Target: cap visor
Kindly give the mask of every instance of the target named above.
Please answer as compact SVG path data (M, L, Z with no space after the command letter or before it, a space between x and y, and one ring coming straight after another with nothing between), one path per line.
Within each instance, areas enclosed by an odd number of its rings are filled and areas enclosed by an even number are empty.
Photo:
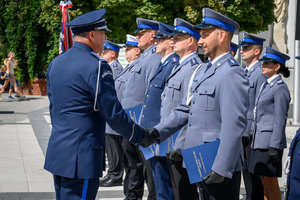
M169 35L172 37L178 35L191 35L189 33L177 30L173 30L175 31L171 34Z
M133 33L138 33L146 31L148 29L138 29Z
M263 57L260 59L258 60L261 62L270 62L277 61L271 58L267 57L263 56L265 57Z
M201 24L195 26L195 28L199 30L200 29L210 29L217 28L217 26L209 24L205 24L201 23Z
M112 32L110 29L106 28L103 30L106 32Z
M130 47L138 47L138 46L127 44L126 44L122 46L123 48Z
M156 34L153 38L157 39L158 38L169 38L171 36L168 35Z
M249 46L254 45L254 43L242 42L238 45L241 46Z

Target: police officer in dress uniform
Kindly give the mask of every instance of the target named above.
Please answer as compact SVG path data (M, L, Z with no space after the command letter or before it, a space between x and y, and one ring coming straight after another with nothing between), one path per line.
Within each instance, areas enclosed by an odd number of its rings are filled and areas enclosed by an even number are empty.
M286 200L289 200L300 199L300 191L299 189L300 183L300 142L300 127L291 143L287 163L288 163L285 170L286 170L287 176L287 187ZM300 59L299 55L296 59Z
M107 154L108 164L108 168L107 175L100 179L100 186L104 187L117 186L122 185L123 170L123 152L121 146L122 135L117 134L107 123L106 128L106 134L105 139L106 141L105 146L105 150ZM119 53L121 46L108 40L106 40L104 44L104 50L101 55L103 59L105 59L110 66L112 70L113 76L114 81L118 75L122 72L123 68L118 59ZM119 91L115 87L118 96Z
M105 9L100 9L80 16L68 23L67 26L71 27L74 34L74 44L69 50L53 59L49 66L47 76L47 90L50 103L49 107L52 127L52 130L48 145L44 168L53 174L56 194L56 199L91 199L95 199L98 190L99 182L99 177L102 176L102 171L104 163L104 149L105 123L106 122L123 136L130 142L137 145L142 141L147 143L147 134L143 134L142 129L138 126L126 115L117 98L112 77L112 72L107 62L99 57L96 53L102 51L104 42L107 37L105 32L110 31L105 24Z
M158 31L159 27L159 23L155 21L139 18L136 19L138 27L137 31L138 47L144 51L138 60L138 62L130 69L128 74L127 79L124 85L123 97L121 102L124 109L129 108L140 105L144 104L145 93L150 81L151 80L160 64L161 56L155 53L156 49L155 44L154 46L155 41L154 37ZM143 191L144 181L143 172L147 183L149 193L148 196L148 200L156 198L150 162L142 161L144 160L138 148L125 140L123 140L122 143L125 155L129 163L129 165L132 170L134 169L135 175L133 172L132 174L134 178L129 179L130 181L131 188L136 188L134 194L132 191L129 195L130 199L141 199L143 195ZM147 172L143 167L147 164Z
M289 77L290 73L289 69L285 65L285 63L290 57L270 47L266 47L266 51L264 55L259 61L263 61L262 68L263 73L269 78L262 85L256 99L254 113L254 122L252 127L253 135L253 140L251 145L251 149L249 171L254 174L260 176L263 184L264 194L264 199L271 200L281 200L281 193L278 184L277 177L281 177L282 171L282 159L283 149L286 148L286 138L285 131L288 111L290 100L290 96L288 88L278 73L282 73L284 77ZM253 190L254 193L257 192Z
M300 137L300 129L298 129L296 134L294 138L291 143L287 163L288 163L285 170L286 170L287 176L287 187L286 200L300 199L300 192L299 188L300 184L300 155L300 141L299 143ZM295 58L300 60L300 56L295 57Z
M130 74L130 70L135 64L139 62L139 58L143 51L143 50L138 47L138 41L135 36L127 34L126 37L126 44L122 47L125 47L125 56L128 62L129 62L125 69L120 73L115 82L116 83L115 88L116 86L116 90L120 91L118 94L118 98L121 99L123 98L124 85L126 82ZM136 167L140 168L140 164L141 162L139 158L136 158L137 161L135 163L135 158L133 159L128 159L124 154L124 167L125 171L124 186L124 194L126 198L124 199L130 199L129 196L130 194L134 194L134 190L135 191L140 194L141 190L141 184L136 184L141 182L139 180L143 181L143 176L135 173L140 172L142 174L142 170L136 171ZM122 140L121 144L123 152L126 151L128 152L128 147L127 149L128 144L126 140ZM134 181L135 178L138 181ZM136 195L131 196L134 198L135 196Z
M128 77L128 73L130 73L130 69L137 63L142 52L142 51L138 46L138 42L135 36L134 36L127 34L126 37L126 44L122 47L125 47L125 56L128 62L129 62L127 66L125 68L117 77L115 81L115 86L117 93L118 98L120 101L123 97L124 85ZM124 194L127 199L129 199L129 194L133 192L132 191L136 190L140 191L139 188L135 188L134 185L130 184L130 183L134 182L133 178L140 178L137 176L135 176L135 163L133 162L129 165L126 157L124 154L124 150L125 152L126 148L123 149L123 140L121 140L120 143L121 150L123 155L123 163L125 171L125 175L123 187L124 187ZM116 131L112 130L111 132L116 135L118 134ZM139 165L138 163L137 161L137 165ZM132 158L131 160L128 161L132 161ZM128 191L130 190L131 192Z
M194 74L191 77L191 84L187 94L180 105L174 109L166 119L156 126L152 133L156 130L160 134L152 134L153 137L159 135L159 140L163 141L172 134L187 124L184 145L184 149L210 142L220 138L220 145L210 173L204 178L204 182L198 183L201 199L231 199L229 200L239 199L240 180L241 176L240 171L242 167L241 153L242 145L241 138L247 124L248 92L249 86L248 81L243 70L232 56L230 49L230 44L234 31L239 28L239 24L231 19L211 9L203 8L203 20L199 26L201 37L198 44L202 46L205 55L210 58L210 62L206 63L201 67L196 69Z
M160 112L162 121L169 115L172 109L179 105L182 99L187 93L189 78L195 69L203 63L198 56L197 52L198 46L198 42L200 35L194 25L180 18L175 18L174 23L175 29L173 35L175 36L171 39L174 50L180 57L179 65L174 67L171 74L167 80L168 82L164 90L162 97L161 109ZM171 177L171 181L175 200L180 199L192 199L197 197L196 187L194 185L190 185L185 169L182 168L183 161L182 160L181 151L184 141L184 128L175 141L175 145L169 153L167 159ZM155 153L159 153L158 148L157 148Z
M263 49L263 43L265 39L245 32L241 41L240 46L242 47L240 52L243 60L248 64L245 69L249 82L250 86L249 95L249 107L247 117L248 121L246 130L243 135L242 139L244 151L244 160L243 177L245 185L246 191L246 200L256 200L263 199L263 190L262 183L260 177L253 174L249 173L248 169L249 159L250 161L251 141L252 135L251 131L251 127L253 122L253 112L255 105L255 100L258 94L261 85L265 82L267 78L262 72L261 64L258 60L260 56ZM252 192L255 191L255 193Z
M165 87L166 82L174 66L178 65L179 60L179 56L173 52L173 46L171 46L171 39L174 28L171 26L164 23L160 23L158 33L154 37L156 40L156 53L162 57L161 63L153 77L151 79L148 87L146 91L146 94L140 120L140 126L150 128L161 122L160 121L161 95ZM167 161L165 157L152 157L150 160L154 182L156 194L157 199L164 200L162 199L169 200L174 199L173 195L173 191Z
M123 67L119 61L118 62L119 53L121 46L108 40L106 40L104 44L104 50L102 53L101 57L107 61L111 68L113 73L113 79L115 80L118 75L119 74L123 71Z
M238 49L239 49L239 45L236 44L232 42L230 44L230 50L234 58L236 54Z

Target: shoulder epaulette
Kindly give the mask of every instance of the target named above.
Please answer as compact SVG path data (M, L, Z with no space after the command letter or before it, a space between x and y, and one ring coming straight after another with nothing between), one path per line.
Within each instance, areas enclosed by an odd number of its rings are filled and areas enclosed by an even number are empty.
M235 66L239 66L239 63L233 58L227 60L228 64L232 67Z
M177 57L173 57L172 60L174 62L178 62L179 61Z
M276 82L278 85L284 84L283 80L281 79Z
M156 53L156 47L152 49L152 53Z
M105 59L102 59L99 55L94 52L89 52L99 60L103 61Z
M196 58L192 58L190 61L192 66L195 65L199 64L199 63Z

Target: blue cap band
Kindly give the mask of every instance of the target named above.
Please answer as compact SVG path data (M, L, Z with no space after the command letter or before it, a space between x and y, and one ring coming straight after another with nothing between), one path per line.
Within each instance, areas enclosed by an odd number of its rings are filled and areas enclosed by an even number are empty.
M115 51L118 51L119 53L120 49L120 48L110 45L105 43L104 46L105 47L106 47Z
M218 26L231 32L234 33L235 29L236 28L232 25L228 23L212 18L208 17L204 17L203 21L201 22L203 22L217 26Z
M155 25L145 24L138 24L138 28L141 29L146 29L159 30L159 25Z
M71 27L73 33L76 34L87 32L94 30L98 27L104 27L105 25L105 21L104 21L91 25L84 26L80 26L76 27L76 26Z
M138 46L138 43L127 41L126 40L126 44L134 46Z
M200 35L198 31L195 31L188 28L184 26L175 26L175 30L183 31L186 32L194 37L198 40L200 39Z
M235 52L236 52L238 48L231 45L230 44L230 49L234 51Z
M261 40L257 40L249 38L243 38L242 41L243 42L256 44L261 45L263 45L263 41Z
M266 57L271 58L283 64L285 64L286 60L286 59L283 58L276 55L270 53L266 53L263 57Z

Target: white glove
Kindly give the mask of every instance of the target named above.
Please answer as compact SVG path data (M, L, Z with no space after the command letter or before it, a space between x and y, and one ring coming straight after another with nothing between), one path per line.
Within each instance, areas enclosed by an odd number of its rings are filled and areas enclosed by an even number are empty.
M291 158L289 155L285 161L284 165L283 166L284 171L286 175L290 172L290 166Z

